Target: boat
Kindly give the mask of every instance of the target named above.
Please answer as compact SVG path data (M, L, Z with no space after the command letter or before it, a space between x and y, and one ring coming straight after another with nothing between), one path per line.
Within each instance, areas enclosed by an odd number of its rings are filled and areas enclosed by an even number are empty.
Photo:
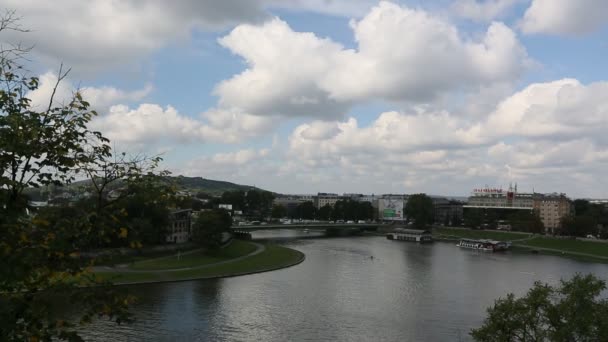
M427 230L421 230L400 228L396 228L393 232L386 235L389 240L407 241L416 242L422 243L433 242L433 240L431 232Z
M477 250L490 252L494 252L505 251L509 249L510 244L506 242L493 240L483 239L461 239L457 246L461 248Z

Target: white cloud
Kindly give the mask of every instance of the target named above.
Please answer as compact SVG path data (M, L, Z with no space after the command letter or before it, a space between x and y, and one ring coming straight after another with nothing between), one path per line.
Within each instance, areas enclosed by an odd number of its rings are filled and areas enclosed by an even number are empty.
M598 82L585 85L574 79L565 79L553 82L533 84L506 98L486 117L467 117L444 112L429 112L423 111L411 113L387 112L381 114L367 126L361 128L354 118L336 123L314 121L295 128L290 137L284 165L276 174L280 175L299 174L302 183L319 175L318 184L340 191L347 191L354 185L360 189L371 189L370 192L391 191L465 194L470 188L484 184L505 185L514 180L525 186L521 190L564 191L574 196L587 196L604 197L608 195L603 185L608 185L604 175L608 165L608 141L605 132L608 127L608 82Z
M524 33L542 33L560 35L580 35L589 33L600 28L608 23L608 2L604 0L533 0L531 5L525 13L520 25L521 28Z
M329 39L322 39L311 33L295 32L284 22L276 18L260 26L241 25L220 40L221 44L243 58L249 66L244 72L220 83L215 90L221 107L237 108L255 115L305 116L329 119L342 117L353 103L377 99L395 101L428 102L443 93L455 90L465 90L494 84L511 82L517 79L530 63L525 49L517 39L515 33L502 23L492 23L483 37L478 40L465 37L451 24L422 10L414 10L387 2L381 2L359 21L352 21L351 25L358 45L356 50L347 49Z
M133 102L140 101L146 97L153 89L152 85L147 85L142 89L131 91L127 91L108 86L96 87L83 87L79 89L82 95L84 100L88 101L93 109L100 113L106 112L110 106L123 102ZM53 72L48 72L39 76L39 87L26 95L32 101L31 103L34 108L42 109L48 106L54 88L57 83L57 74ZM54 100L54 104L64 104L70 100L76 89L73 83L67 78L61 81L58 85L55 93Z
M608 100L605 95L608 91L608 82L600 82L584 85L574 79L564 79L552 82L532 84L501 102L495 111L489 115L483 131L486 135L497 136L555 137L560 139L585 135L593 135L596 139L603 140L604 131L608 125Z
M457 14L462 17L477 21L490 21L502 16L516 4L522 2L522 0L457 0L453 3L452 7Z
M3 32L3 38L15 42L21 41L27 45L35 45L35 53L45 61L56 66L60 60L71 66L78 72L95 72L127 63L131 63L172 42L189 39L193 30L222 30L244 22L255 23L263 21L270 16L265 9L279 7L299 11L310 11L340 15L352 15L362 12L368 5L368 0L356 1L336 0L324 1L230 0L182 0L176 1L152 0L143 1L135 0L112 1L102 0L58 0L50 2L42 2L34 0L3 0L2 7L16 10L18 15L22 17L21 27L31 30L31 33L6 36L7 32Z
M156 104L142 104L133 109L123 105L112 106L108 114L97 117L92 123L93 127L100 131L114 143L138 146L142 147L148 144L163 141L170 141L179 143L212 142L233 143L245 140L268 132L276 123L276 119L256 117L245 113L236 113L216 110L203 113L201 118L194 118L181 114L174 108L170 106L164 108Z

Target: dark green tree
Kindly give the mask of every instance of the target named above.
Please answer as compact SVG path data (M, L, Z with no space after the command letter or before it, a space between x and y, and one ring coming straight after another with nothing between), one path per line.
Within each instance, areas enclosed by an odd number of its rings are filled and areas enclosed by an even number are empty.
M201 212L195 221L193 227L192 236L192 240L196 243L210 250L214 250L220 247L222 242L222 236L224 232L229 232L232 225L232 218L226 210L220 209L212 209L212 210Z
M277 205L273 205L271 216L273 218L283 218L287 216L287 208L284 206L279 204Z
M597 222L592 216L586 215L582 216L567 216L563 217L560 221L560 225L562 229L562 233L566 235L583 237L589 234L597 234Z
M222 204L231 204L234 210L240 210L245 211L246 209L245 191L227 191L222 194L220 202Z
M592 275L576 275L568 281L562 280L559 287L554 287L537 281L524 297L517 298L512 294L508 294L506 298L498 299L488 311L488 315L481 328L471 330L471 336L477 341L550 341L555 342L586 341L608 341L608 322L605 318L608 313L608 301L600 296L606 288L605 282Z
M332 214L333 210L332 206L328 204L326 204L318 210L318 215L317 215L320 220L328 221L332 218Z
M433 208L434 210L433 202L431 198L425 194L418 194L410 195L404 210L405 214L407 218L413 220L413 224L415 228L421 229L425 228L429 224L433 222Z
M306 201L301 203L297 206L296 213L297 218L311 220L315 218L317 210L312 201Z

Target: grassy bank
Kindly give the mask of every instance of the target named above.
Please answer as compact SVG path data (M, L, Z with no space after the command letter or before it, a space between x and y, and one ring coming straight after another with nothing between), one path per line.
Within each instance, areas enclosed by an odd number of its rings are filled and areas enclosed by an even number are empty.
M457 228L433 228L433 235L437 238L450 238L457 239L461 238L482 239L489 239L503 241L510 241L515 240L524 239L531 236L529 233L515 232L485 231L487 230L476 230Z
M238 240L234 240L230 245L215 252L211 253L206 253L200 250L190 253L178 256L175 252L170 256L164 258L160 258L148 260L142 260L135 262L129 266L130 269L139 270L159 270L185 268L205 265L232 259L246 255L256 250L256 246L254 244Z
M234 276L273 270L294 265L304 260L304 254L298 251L285 247L274 245L267 245L265 250L261 253L242 259L224 263L219 265L211 265L207 267L175 271L158 271L122 272L101 272L96 274L107 280L110 280L116 284L141 283L185 280ZM242 243L253 245L247 242Z
M539 236L534 236L528 233L476 230L456 228L433 228L433 236L438 239L458 239L462 238L481 239L489 239L503 241L513 241L513 248L518 251L529 253L532 249L541 254L563 256L583 261L608 263L608 244L600 242L586 241L571 239L560 239L551 237Z
M570 239L560 239L548 237L536 237L529 240L525 240L517 244L532 248L542 248L553 249L565 252L572 253L586 254L608 259L608 244L601 242L585 241Z

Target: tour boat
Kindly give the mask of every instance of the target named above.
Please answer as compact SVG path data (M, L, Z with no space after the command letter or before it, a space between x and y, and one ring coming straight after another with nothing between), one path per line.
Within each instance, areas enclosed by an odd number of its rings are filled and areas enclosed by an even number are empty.
M492 240L482 239L478 240L472 239L461 239L457 246L461 248L471 249L476 250L492 252L503 251L507 250L509 247L509 243L505 242Z

